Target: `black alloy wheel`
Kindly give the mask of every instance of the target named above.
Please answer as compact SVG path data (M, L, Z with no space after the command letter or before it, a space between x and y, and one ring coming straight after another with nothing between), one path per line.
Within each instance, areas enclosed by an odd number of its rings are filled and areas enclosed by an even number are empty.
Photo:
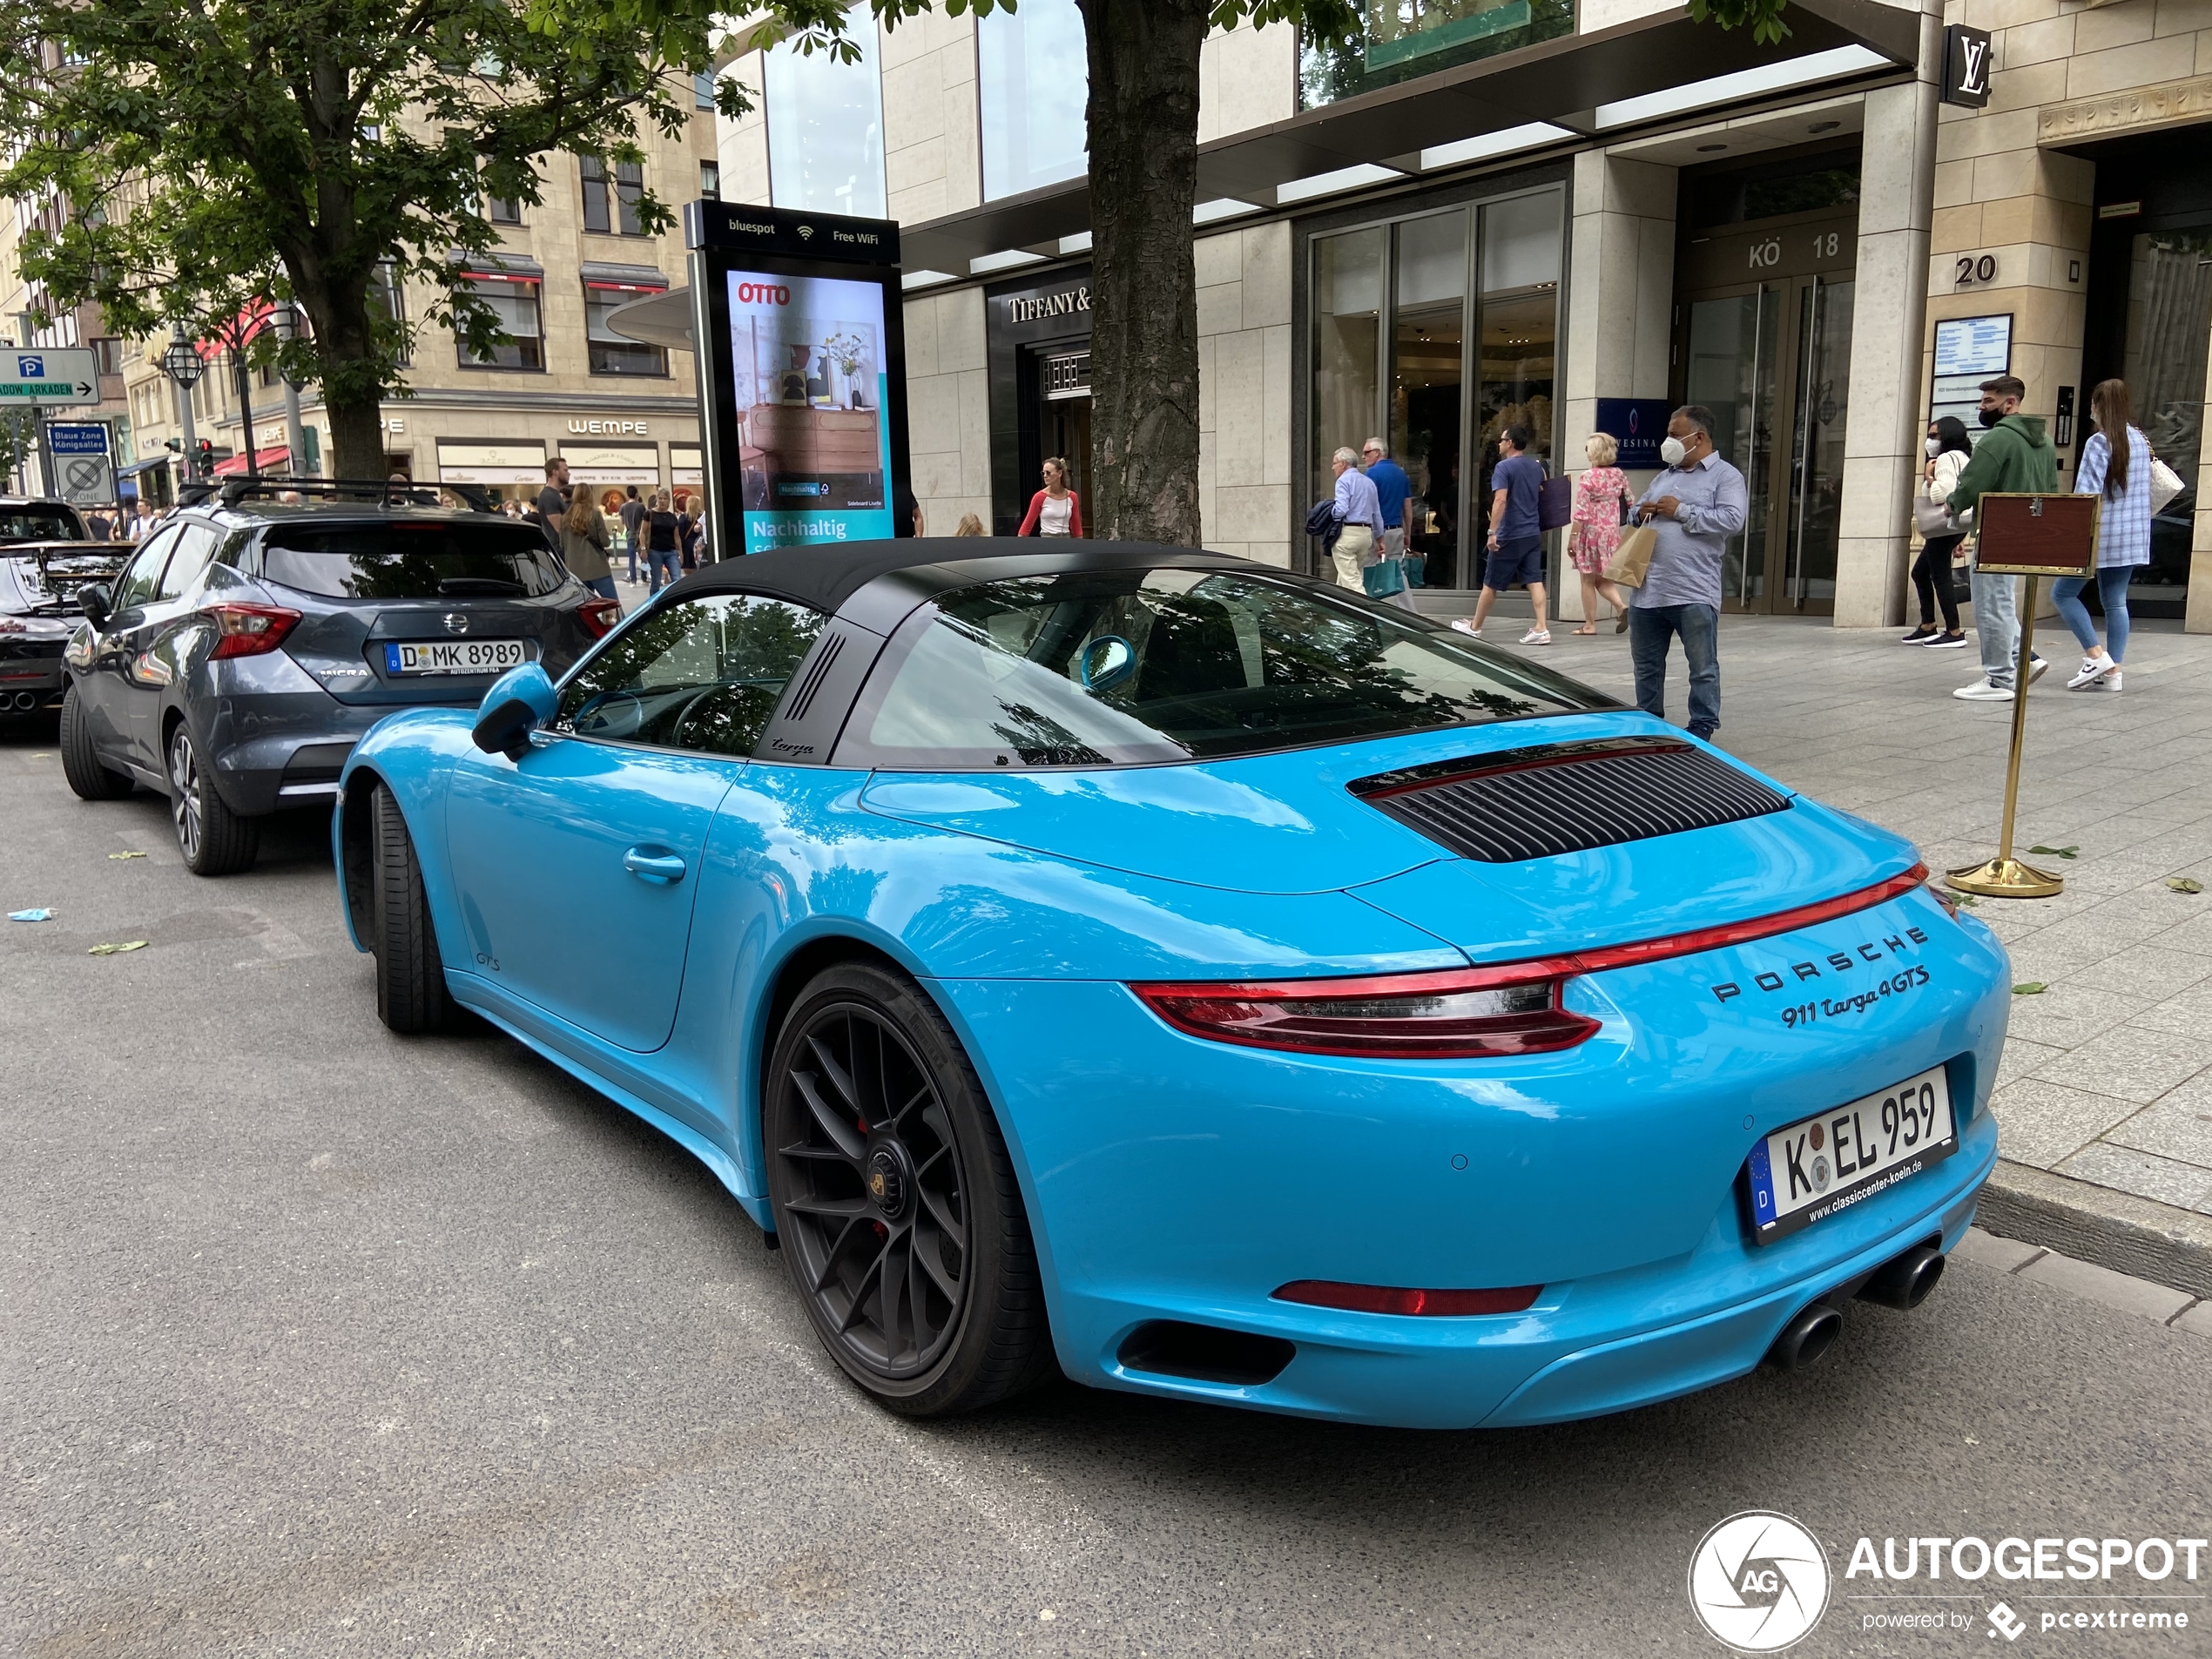
M918 1417L974 1410L1014 1394L1049 1372L1053 1359L1035 1251L1004 1140L972 1068L943 1017L912 980L867 963L848 963L826 970L806 987L779 1033L766 1082L772 1198L785 1260L822 1340L845 1371L887 1407Z
M166 758L170 787L170 806L178 844L186 867L197 876L221 876L249 869L258 856L259 822L233 813L223 800L200 762L187 725L180 718L171 732Z

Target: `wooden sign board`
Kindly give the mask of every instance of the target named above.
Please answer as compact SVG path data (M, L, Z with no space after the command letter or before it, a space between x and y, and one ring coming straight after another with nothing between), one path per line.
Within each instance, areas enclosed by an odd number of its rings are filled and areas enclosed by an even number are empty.
M2055 492L2047 494L2007 492L1982 494L1976 510L1977 551L1974 569L1983 574L2089 577L2095 572L2101 500L2097 496Z

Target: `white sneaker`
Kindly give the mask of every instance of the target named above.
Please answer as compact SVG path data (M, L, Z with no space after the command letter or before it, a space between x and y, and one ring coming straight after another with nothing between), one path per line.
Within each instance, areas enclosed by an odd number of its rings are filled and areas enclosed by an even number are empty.
M2116 693L2122 691L2122 671L2117 664L2088 689Z
M1965 700L1985 701L2013 701L2015 695L2011 689L1995 685L1985 678L1968 685L1955 690L1952 694L1954 698Z
M2085 657L2080 670L2067 681L2067 690L2080 690L2090 686L2117 670L2118 665L2108 655Z
M1539 631L1533 628L1522 636L1519 643L1524 645L1548 645L1552 643L1552 637L1548 630Z
M2040 678L2048 669L2049 662L2038 655L2033 655L2031 659L2028 680L2031 685Z
M1470 619L1463 617L1453 620L1450 626L1455 631L1474 638L1480 639L1483 637L1483 631L1474 625Z

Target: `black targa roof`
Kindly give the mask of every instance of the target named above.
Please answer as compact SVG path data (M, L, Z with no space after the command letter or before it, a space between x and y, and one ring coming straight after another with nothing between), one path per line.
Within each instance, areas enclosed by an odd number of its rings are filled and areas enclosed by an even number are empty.
M1002 577L1106 569L1208 566L1249 569L1280 577L1287 572L1227 555L1158 544L1069 539L931 537L785 548L720 561L685 577L673 591L680 595L737 590L786 598L836 616L853 596L882 577L912 572L914 580L898 584L916 600L936 592Z

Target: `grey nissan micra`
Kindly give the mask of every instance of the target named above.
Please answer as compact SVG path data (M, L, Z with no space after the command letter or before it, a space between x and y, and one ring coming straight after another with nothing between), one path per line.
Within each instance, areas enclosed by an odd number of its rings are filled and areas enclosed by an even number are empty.
M565 568L540 525L481 511L444 510L426 489L283 482L234 487L177 513L145 539L113 584L79 594L84 620L67 644L60 748L69 786L86 801L119 799L138 784L168 796L180 853L194 873L214 876L250 868L259 850L259 819L280 809L329 801L351 747L377 719L406 705L475 703L501 671L535 660L556 677L621 617L618 603L595 596ZM306 496L295 504L266 499L280 490Z

